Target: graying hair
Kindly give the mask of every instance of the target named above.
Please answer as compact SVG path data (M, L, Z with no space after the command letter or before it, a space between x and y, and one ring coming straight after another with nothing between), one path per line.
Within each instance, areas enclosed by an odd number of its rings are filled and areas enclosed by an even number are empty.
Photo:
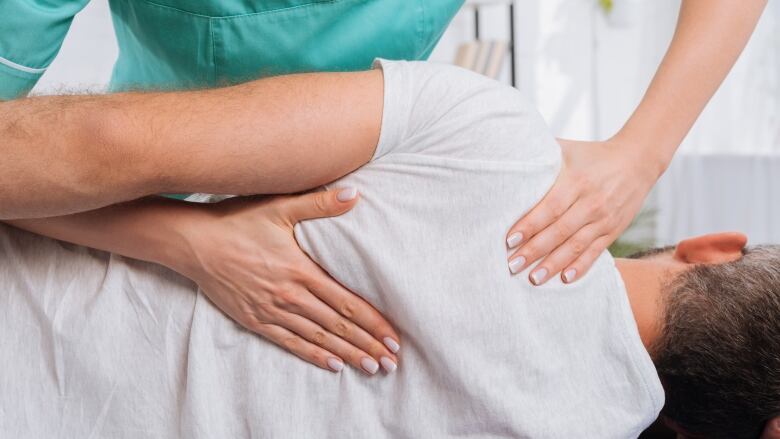
M661 335L650 351L666 392L666 403L662 413L690 433L712 438L758 438L766 421L780 414L780 246L770 245L747 248L739 260L720 264L700 264L677 276L665 288L665 307Z

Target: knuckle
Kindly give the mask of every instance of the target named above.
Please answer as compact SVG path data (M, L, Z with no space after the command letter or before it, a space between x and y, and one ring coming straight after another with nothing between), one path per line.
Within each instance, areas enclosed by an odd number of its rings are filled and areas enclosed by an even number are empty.
M569 238L572 234L572 228L566 224L560 224L554 225L553 231L555 238L560 242L564 241L564 240Z
M285 310L296 309L301 305L302 300L300 295L289 289L285 289L277 292L274 297L274 306Z
M345 338L349 337L352 333L352 329L351 325L347 320L343 319L339 319L334 323L332 332L341 338Z
M587 248L587 244L582 240L577 239L573 241L570 246L571 250L574 255L579 255L583 253L586 249Z
M281 339L280 343L286 350L291 351L298 351L301 347L301 339L295 336L287 336Z
M259 334L264 332L267 326L267 325L261 322L255 318L249 318L244 324L245 327L251 331Z
M525 245L523 249L522 256L523 256L529 261L535 256L539 254L540 250L537 244L531 243Z
M576 172L574 176L575 180L580 187L585 189L589 189L595 186L595 182L593 178L588 174L580 171L581 172Z
M269 321L274 319L278 314L278 310L277 306L273 303L269 302L261 302L254 305L254 314L261 319Z
M322 365L322 367L327 368L327 363L324 355L317 349L312 349L309 353L307 351L308 361L316 365Z
M557 202L553 202L549 203L548 210L549 214L555 218L558 218L562 216L566 211L566 207L565 205L561 203L556 201Z
M257 315L256 310L254 306L248 301L242 300L239 304L239 310L242 315L247 316L253 319Z
M284 266L279 269L285 277L289 279L298 281L303 279L306 277L307 273L302 264L292 263Z
M327 334L322 330L316 330L312 336L312 342L317 345L322 347L326 344L327 338Z
M321 214L327 214L329 210L329 204L327 198L327 192L318 192L314 197L314 206L316 211Z
M599 198L594 202L592 211L595 216L599 218L605 218L611 215L612 210L608 208L608 204L606 200L602 197L603 198Z
M338 308L339 313L345 317L349 319L353 318L354 315L357 309L357 305L351 300L344 300Z

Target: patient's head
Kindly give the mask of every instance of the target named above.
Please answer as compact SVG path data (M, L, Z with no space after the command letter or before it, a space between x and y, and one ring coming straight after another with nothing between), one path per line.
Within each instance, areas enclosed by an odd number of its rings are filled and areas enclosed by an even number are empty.
M677 246L643 253L634 257L657 261L672 267L668 271L670 279L665 280L661 292L662 298L660 332L650 348L657 371L666 391L666 402L662 413L670 425L692 437L723 438L758 438L765 423L780 414L780 246L761 246L745 248L746 238L742 234L728 233L700 237L680 242Z

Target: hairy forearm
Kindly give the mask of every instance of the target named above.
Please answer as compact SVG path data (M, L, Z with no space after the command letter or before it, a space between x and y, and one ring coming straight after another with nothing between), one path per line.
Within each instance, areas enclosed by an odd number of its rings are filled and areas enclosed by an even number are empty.
M329 182L355 169L369 160L378 140L383 96L381 71L348 73L319 73L282 76L214 90L161 93L126 93L98 96L60 96L38 97L0 103L0 142L5 154L0 166L0 218L40 217L83 211L155 193L199 192L244 194L296 192Z
M658 173L663 172L680 144L707 103L728 73L747 43L766 4L766 0L729 1L683 0L674 37L663 60L640 105L617 136L637 146L644 159L653 158L658 165Z
M130 151L122 151L106 143L96 131L97 126L86 121L96 118L93 109L106 100L96 96L58 96L54 97L38 97L0 103L0 148L2 155L0 162L0 218L50 215L94 208L116 201L129 200L143 195L145 183L139 178L139 159Z

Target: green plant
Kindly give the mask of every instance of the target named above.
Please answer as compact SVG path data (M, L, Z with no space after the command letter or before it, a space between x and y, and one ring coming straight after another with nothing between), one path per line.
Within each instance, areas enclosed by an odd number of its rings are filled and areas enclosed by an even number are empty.
M608 249L613 257L625 257L642 250L644 250L654 245L653 240L629 240L624 237L630 230L639 227L648 227L654 220L655 211L648 209L640 212L628 227L622 236L615 241Z
M613 6L613 0L598 0L598 3L606 13L610 12Z

